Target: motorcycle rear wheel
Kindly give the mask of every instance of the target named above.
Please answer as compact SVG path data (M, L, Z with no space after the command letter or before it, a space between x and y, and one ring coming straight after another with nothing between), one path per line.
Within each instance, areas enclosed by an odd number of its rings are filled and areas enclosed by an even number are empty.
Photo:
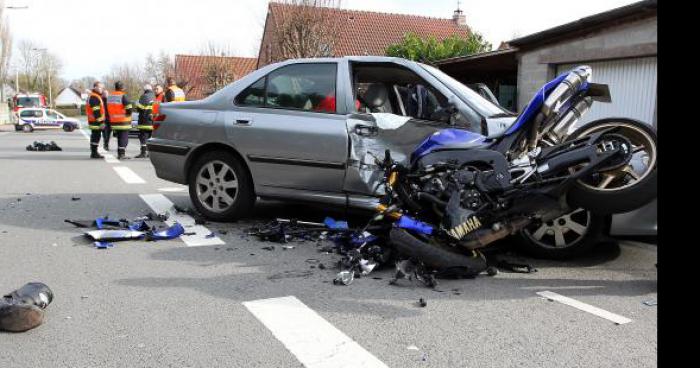
M574 139L598 132L605 129L614 128L613 134L622 135L632 143L632 159L623 165L619 165L609 170L596 173L587 178L578 181L571 189L567 195L567 202L574 208L581 207L598 214L610 214L628 212L638 208L652 201L657 196L657 168L658 156L656 131L653 127L640 121L627 118L608 118L589 123L578 129L569 138Z

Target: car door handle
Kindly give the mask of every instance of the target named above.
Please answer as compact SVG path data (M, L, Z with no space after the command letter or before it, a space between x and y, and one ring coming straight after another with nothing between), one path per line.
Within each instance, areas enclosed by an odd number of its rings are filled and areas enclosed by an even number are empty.
M246 119L236 119L235 121L237 125L250 125L251 121Z
M379 129L375 126L356 124L354 130L357 135L364 136L369 136L376 135Z

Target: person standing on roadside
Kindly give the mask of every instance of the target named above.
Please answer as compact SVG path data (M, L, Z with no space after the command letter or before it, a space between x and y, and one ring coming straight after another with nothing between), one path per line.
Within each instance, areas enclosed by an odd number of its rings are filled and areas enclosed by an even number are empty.
M110 119L111 130L116 131L118 147L118 159L128 159L125 154L128 143L128 133L131 128L131 115L133 107L128 96L124 90L124 84L120 81L115 82L115 91L108 96L107 103L107 109Z
M86 111L88 126L91 132L90 139L91 158L95 159L100 158L104 157L98 153L99 142L102 135L103 128L104 130L106 109L102 97L104 90L104 86L101 82L97 81L94 83L87 102Z
M105 121L104 128L102 131L103 147L105 151L109 151L109 141L111 137L112 132L111 127L109 120L109 114L107 110L105 110ZM105 89L102 94L102 98L104 106L107 106L107 100L109 93L109 91Z
M165 93L165 102L181 102L186 100L184 91L178 87L173 77L168 77L166 81L167 83L167 89Z
M135 158L148 158L149 156L147 146L147 140L151 137L153 129L153 107L156 97L152 87L149 83L144 86L144 91L136 105L138 113L138 124L140 147L141 151L139 155Z

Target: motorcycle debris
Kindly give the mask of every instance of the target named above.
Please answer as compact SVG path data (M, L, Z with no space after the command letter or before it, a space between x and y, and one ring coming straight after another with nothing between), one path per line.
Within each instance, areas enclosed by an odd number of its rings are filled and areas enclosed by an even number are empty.
M274 251L275 247L273 246L265 246L267 247L262 247L261 249L270 251Z
M73 201L78 201L82 199L79 197L71 197L72 202Z
M354 272L352 271L342 271L337 274L335 280L334 278L333 283L336 285L343 285L347 286L351 284L354 280Z
M95 241L93 244L95 248L100 249L114 248L114 244L110 242L102 241Z
M423 308L427 306L427 302L424 298L420 298L418 302L418 307L419 305L422 309Z
M643 304L647 306L657 306L658 302L654 300L647 300L649 301L644 301Z

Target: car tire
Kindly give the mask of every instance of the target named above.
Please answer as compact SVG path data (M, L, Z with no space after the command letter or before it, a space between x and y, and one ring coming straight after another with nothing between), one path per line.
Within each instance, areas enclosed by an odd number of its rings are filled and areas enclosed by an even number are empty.
M30 133L34 131L34 128L29 124L23 124L21 130L26 133Z
M63 131L67 132L71 132L76 128L74 127L75 126L69 125L64 124L62 128L63 130Z
M231 153L224 151L212 151L199 156L189 170L188 177L190 199L198 212L208 219L215 221L232 221L245 216L252 210L256 197L254 192L253 183L243 163Z
M577 209L568 214L546 223L535 224L521 231L516 241L518 248L537 258L555 259L560 260L574 258L586 254L600 242L609 227L611 217L598 214L582 209Z

